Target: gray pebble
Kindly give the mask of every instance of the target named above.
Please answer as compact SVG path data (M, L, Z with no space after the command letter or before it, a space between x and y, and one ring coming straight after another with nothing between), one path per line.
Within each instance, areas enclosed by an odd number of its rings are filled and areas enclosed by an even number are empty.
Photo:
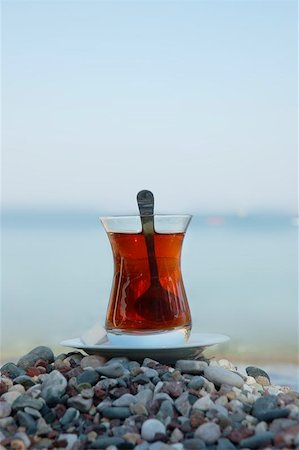
M136 397L129 393L126 393L117 399L112 402L113 406L130 406L130 404L135 403L137 402Z
M150 442L154 440L157 433L165 434L166 433L166 429L164 424L160 421L156 419L149 419L142 423L141 434L142 438Z
M274 419L270 425L269 430L275 434L282 430L283 430L292 426L299 422L298 421L286 418L277 418L279 419Z
M95 355L89 355L84 357L83 357L80 362L81 368L83 368L90 367L95 369L96 368L101 367L105 364L105 360L103 357Z
M217 448L217 450L237 450L237 448L229 439L225 438L219 438Z
M93 386L94 385L97 383L100 377L97 371L93 369L85 369L81 374L77 376L77 382L78 384L83 383L88 383Z
M168 400L164 400L161 404L160 408L157 415L157 418L166 419L167 417L174 418L175 414L174 415L174 410L172 404L174 402L172 402Z
M205 369L204 374L205 378L214 383L215 385L220 386L223 384L228 384L226 385L234 386L240 388L244 385L244 381L241 377L240 375L224 368L216 366L210 366Z
M29 407L25 407L24 410L27 414L29 414L33 417L37 419L41 417L41 413L36 409Z
M4 429L9 426L14 424L14 420L13 417L9 416L10 417L6 417L2 419L0 419L0 429Z
M91 407L93 402L91 398L87 398L81 397L83 396L79 394L79 395L72 397L70 397L67 401L68 406L75 408L84 413L88 412Z
M206 446L203 440L199 438L190 438L192 439L187 439L182 442L184 449L191 450L197 450L206 449Z
M210 421L199 426L196 430L193 437L202 439L205 443L209 445L213 444L218 441L218 440L221 435L221 431L219 425Z
M13 404L16 399L22 395L20 392L16 391L8 391L1 396L1 400L4 401L8 402L11 406Z
M11 411L11 405L6 401L0 401L0 419L2 419L10 415Z
M114 362L116 363L107 364L104 366L96 369L99 374L111 378L117 378L122 376L126 373L125 369L122 364L118 363L120 362Z
M159 375L157 371L157 370L151 368L145 367L141 367L142 372L143 370L144 375L150 379L158 376Z
M267 382L263 385L269 385L270 383L270 378L268 374L263 370L259 368L252 366L248 366L246 369L246 371L247 375L252 377L256 379L258 383L260 382L261 378L261 377L269 381ZM262 384L264 383L259 383Z
M208 366L208 365L205 361L187 360L177 360L175 368L179 370L183 373L195 374L195 375L203 373L203 372Z
M45 379L42 384L41 391L41 396L46 402L50 406L54 406L58 403L65 392L67 385L67 381L63 375L57 370L53 370Z
M205 382L204 378L200 376L194 376L190 381L188 384L188 388L191 389L198 390L202 388L204 386Z
M14 379L19 376L24 375L25 375L25 370L10 362L5 364L1 367L1 373L3 374L7 374L10 378Z
M139 366L141 366L139 362L135 361L130 361L128 365L128 370L131 371L134 369L139 368L141 367Z
M117 363L117 364L121 364L124 368L128 369L129 363L129 359L126 357L114 357L107 361L106 365L109 365Z
M272 410L277 408L277 402L278 404L277 396L273 395L267 395L269 396L264 396L257 399L253 405L252 410L252 415L258 419L262 421L263 420L265 420L266 414L269 410Z
M189 401L189 393L186 391L187 392L183 392L183 394L175 400L174 404L178 412L184 416L187 417L189 416L191 408L191 405Z
M26 375L22 375L20 376L19 376L14 379L14 383L19 384L21 384L26 390L31 387L35 385L35 383L32 379L32 378Z
M66 434L62 434L59 436L59 440L66 440L67 442L67 447L64 447L65 450L72 450L74 446L74 444L78 441L78 437L76 434L72 434L68 433Z
M65 412L63 416L60 420L61 425L66 426L67 426L79 417L80 414L79 411L72 407L69 407Z
M31 442L29 438L25 432L18 432L14 434L14 439L17 439L22 440L26 448L29 448L31 446Z
M151 389L147 388L140 390L135 396L136 402L140 403L145 405L153 399L153 392Z
M36 423L33 417L30 415L22 411L18 411L17 414L17 419L20 425L20 426L25 427L28 434L33 434L36 432L37 426L36 428Z
M148 442L144 442L140 444L136 446L135 446L134 450L149 450L149 448L150 444Z
M125 444L126 441L124 439L116 437L98 437L94 442L90 444L90 448L93 449L105 449L109 446L114 445L117 447L121 446L121 445Z
M40 346L35 348L25 355L19 360L17 365L25 370L33 366L40 359L42 359L48 362L48 363L52 363L54 360L54 355L51 349L47 347L43 346Z
M27 394L23 394L23 395L18 396L14 402L13 401L12 408L14 410L20 410L26 408L24 407L28 407L39 410L43 407L44 403L42 399L34 399L28 395Z
M266 432L255 435L245 439L241 440L240 445L240 446L244 448L254 449L258 449L267 445L270 444L274 436L272 432L266 431Z
M130 416L131 414L129 407L105 407L102 411L103 416L112 419L124 419Z
M149 450L173 450L173 447L169 445L168 445L161 441L158 441L151 444L150 443Z

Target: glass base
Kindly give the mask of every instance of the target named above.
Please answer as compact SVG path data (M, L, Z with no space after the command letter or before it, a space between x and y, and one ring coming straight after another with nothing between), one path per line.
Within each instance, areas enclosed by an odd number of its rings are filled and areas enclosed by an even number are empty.
M125 331L119 330L107 330L107 335L109 342L113 345L122 347L143 348L157 348L169 346L172 347L184 345L188 340L190 334L191 328L181 328L172 330L153 332L146 332L138 331L129 333Z

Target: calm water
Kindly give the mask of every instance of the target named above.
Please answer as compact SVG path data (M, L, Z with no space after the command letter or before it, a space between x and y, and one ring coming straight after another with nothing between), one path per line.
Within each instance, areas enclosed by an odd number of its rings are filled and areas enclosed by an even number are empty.
M193 318L194 331L225 333L231 337L231 343L217 350L218 354L227 355L236 359L264 364L279 363L296 363L298 352L298 314L297 293L298 245L297 228L288 217L259 216L243 219L231 217L221 218L194 217L186 234L182 257L182 270ZM14 358L37 344L51 345L60 351L58 344L62 339L78 336L98 320L103 323L110 291L113 269L112 256L108 239L96 215L35 215L7 214L3 216L2 325L2 355L4 359Z

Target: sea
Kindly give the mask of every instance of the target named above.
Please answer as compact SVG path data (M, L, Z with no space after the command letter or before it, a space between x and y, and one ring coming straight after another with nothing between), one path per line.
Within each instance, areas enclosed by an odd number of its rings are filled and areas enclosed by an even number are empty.
M298 390L298 221L293 217L285 215L258 214L246 216L194 214L184 240L181 263L183 278L193 319L193 332L220 333L230 336L230 342L208 349L208 357L228 358L238 366L255 365L268 370L273 382L289 385ZM104 323L113 274L113 262L110 244L96 212L52 212L5 211L2 216L2 292L1 325L1 361L16 360L36 345L49 345L57 352L66 352L66 348L59 345L60 341L81 335L97 322Z

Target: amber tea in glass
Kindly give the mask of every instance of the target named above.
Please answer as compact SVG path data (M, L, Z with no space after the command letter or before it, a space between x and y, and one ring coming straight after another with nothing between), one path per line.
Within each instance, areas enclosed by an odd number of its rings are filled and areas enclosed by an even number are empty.
M148 254L144 235L141 230L140 216L112 217L101 218L109 239L112 249L114 261L114 273L110 299L106 316L106 328L108 335L115 334L128 334L146 335L178 331L186 340L191 330L191 315L181 273L181 251L186 230L191 218L189 215L154 215L155 230L153 235L158 279L153 278L149 265ZM160 291L152 289L154 296L142 302L142 296L151 286L160 285L164 288Z

